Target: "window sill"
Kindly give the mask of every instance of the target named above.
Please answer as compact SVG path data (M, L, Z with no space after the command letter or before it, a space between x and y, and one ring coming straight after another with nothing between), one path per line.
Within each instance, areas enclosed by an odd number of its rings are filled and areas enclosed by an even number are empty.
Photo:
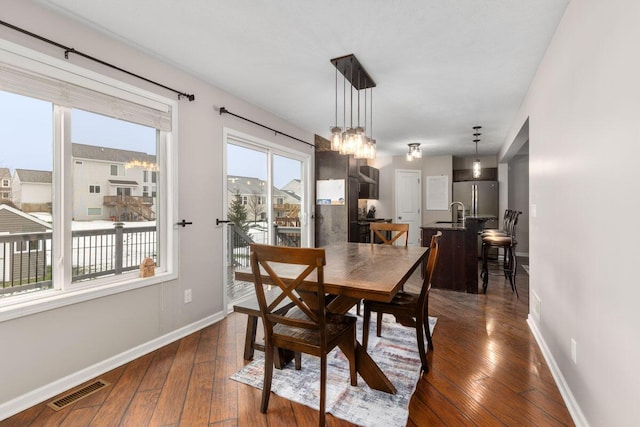
M149 286L176 279L178 274L172 273L161 273L155 276L147 278L132 277L128 279L119 281L115 283L98 285L75 290L66 290L68 291L54 290L41 291L37 294L26 296L22 301L10 302L8 299L5 306L0 306L0 322L7 321L30 315L36 314L74 304ZM10 298L21 298L19 296Z

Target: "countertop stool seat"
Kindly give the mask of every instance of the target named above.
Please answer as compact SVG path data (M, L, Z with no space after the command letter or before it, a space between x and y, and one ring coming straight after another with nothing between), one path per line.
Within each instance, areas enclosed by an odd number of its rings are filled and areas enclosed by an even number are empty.
M520 211L512 211L510 220L506 232L482 234L482 266L481 277L483 281L483 292L486 293L489 277L489 252L491 248L495 248L502 249L504 253L502 269L504 276L509 279L512 290L518 298L518 293L515 280L516 277L517 263L515 252L517 244L516 235L516 228Z

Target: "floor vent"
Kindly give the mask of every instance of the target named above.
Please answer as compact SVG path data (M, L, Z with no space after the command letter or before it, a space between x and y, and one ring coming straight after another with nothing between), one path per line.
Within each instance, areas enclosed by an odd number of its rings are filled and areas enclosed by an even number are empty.
M96 392L111 384L103 380L97 380L77 390L58 399L47 404L48 406L57 411L58 411L75 402Z

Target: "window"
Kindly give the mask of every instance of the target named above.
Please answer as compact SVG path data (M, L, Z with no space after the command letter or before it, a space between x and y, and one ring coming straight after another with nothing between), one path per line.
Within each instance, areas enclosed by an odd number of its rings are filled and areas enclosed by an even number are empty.
M143 172L143 182L149 182L148 176L148 172L149 171L145 170Z
M12 230L0 224L0 233L19 255L0 258L0 321L12 318L175 278L177 261L176 231L169 225L174 223L176 187L170 180L177 176L175 119L172 114L177 102L86 70L62 60L45 56L0 39L0 62L3 68L0 78L0 127L15 143L3 148L3 167L20 170L21 184L12 189L14 201L20 208L14 213L33 223L28 226L40 231L12 236ZM153 198L145 200L135 195L145 170L153 169ZM146 256L156 263L155 277L139 278L139 265ZM108 185L98 207L94 195L101 194L104 185ZM14 272L27 279L6 280ZM24 182L37 183L37 192L27 186ZM120 204L117 195L132 196ZM34 280L28 268L38 269ZM39 212L33 218L22 212Z
M3 179L2 182L2 186L4 187L8 187L10 186L10 182L9 179Z
M125 167L122 165L112 165L114 164L110 165L110 175L113 176L125 176Z
M10 193L4 192L1 194L1 197L4 199L9 199L10 197Z
M41 240L31 240L29 241L18 241L14 242L14 253L18 254L41 250Z
M241 196L242 203L243 205L247 205L248 203L248 197L246 196Z
M143 197L148 197L149 195L149 187L147 186L143 186Z
M152 171L151 174L151 179L152 177L151 181L152 183L156 183L157 181L157 173L154 171Z

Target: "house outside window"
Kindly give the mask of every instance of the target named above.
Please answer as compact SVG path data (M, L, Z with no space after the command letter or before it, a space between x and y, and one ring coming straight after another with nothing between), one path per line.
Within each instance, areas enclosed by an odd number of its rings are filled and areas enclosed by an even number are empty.
M125 176L125 167L122 165L116 165L112 164L111 166L110 164L110 172L111 176Z
M177 186L167 180L177 176L175 157L177 152L176 118L171 114L179 105L176 101L106 77L54 57L45 57L24 47L0 40L0 63L4 64L0 78L0 106L11 113L0 116L0 125L23 149L19 163L7 157L7 167L21 172L18 188L13 189L24 212L49 213L48 220L33 219L48 231L34 233L35 241L23 232L8 242L19 253L38 251L45 255L36 261L47 265L39 268L38 282L23 286L20 280L11 280L11 286L0 288L0 308L5 319L25 316L24 302L29 302L32 313L175 279L178 254L176 232L173 228ZM154 193L161 196L150 205L137 199L135 206L109 204L116 194L131 195L142 175L140 167L127 181L132 185L108 187L102 208L84 199L91 194L99 194L111 179L127 175L128 159L106 159L105 153L116 149L142 153L156 167ZM100 147L83 144L83 150L77 153L69 135L82 141L103 140L96 136L117 135L133 127L135 131L129 146ZM155 276L140 278L139 267L146 256L156 263ZM135 221L134 231L118 225L125 212L127 221ZM146 242L135 247L116 247L118 242ZM104 220L93 226L92 220L113 219L113 227L104 228ZM0 223L0 233L6 237L16 233ZM74 212L93 217L77 222ZM19 126L25 116L30 122L29 130ZM4 265L2 270L9 273L13 265ZM3 178L0 184L11 183Z

